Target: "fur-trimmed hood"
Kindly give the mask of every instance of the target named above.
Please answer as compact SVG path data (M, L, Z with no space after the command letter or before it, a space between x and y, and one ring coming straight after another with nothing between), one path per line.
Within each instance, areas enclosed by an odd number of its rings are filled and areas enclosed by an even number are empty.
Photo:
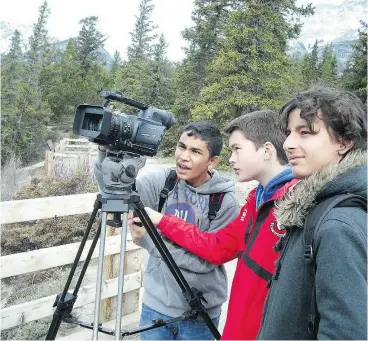
M295 189L291 189L284 199L277 202L275 214L279 224L286 226L294 226L303 227L306 217L311 209L315 206L317 202L323 199L334 195L346 193L358 194L366 198L367 196L367 151L356 150L351 152L338 164L331 164L324 168L319 172L313 174L297 183Z

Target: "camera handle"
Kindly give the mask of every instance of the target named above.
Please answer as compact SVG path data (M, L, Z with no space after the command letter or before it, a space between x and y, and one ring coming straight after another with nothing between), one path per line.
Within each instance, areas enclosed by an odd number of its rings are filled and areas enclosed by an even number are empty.
M133 192L128 194L98 194L94 206L87 228L79 248L63 291L62 293L57 295L54 305L56 308L45 340L54 340L62 321L79 325L86 328L94 330L92 340L97 340L99 331L106 334L115 335L115 340L119 340L123 337L167 325L167 324L189 319L195 319L198 315L202 317L213 335L218 340L221 336L202 304L201 300L204 299L201 292L194 288L190 288L188 284L149 217L137 193ZM125 252L127 229L127 219L129 210L129 206L132 206L161 255L178 284L191 309L183 314L179 317L168 320L154 320L152 325L142 326L129 331L121 331L122 303L124 276L124 268ZM99 323L99 312L101 296L103 262L106 233L107 213L114 213L116 226L122 226L121 237L121 244L120 263L118 287L118 300L115 331L102 327ZM71 315L72 310L80 287L99 237L100 241L95 301L94 320L93 324L79 321ZM68 292L70 285L89 234L99 209L101 209L102 215L101 223L94 238L79 277L75 288L72 294ZM119 220L122 213L122 221Z

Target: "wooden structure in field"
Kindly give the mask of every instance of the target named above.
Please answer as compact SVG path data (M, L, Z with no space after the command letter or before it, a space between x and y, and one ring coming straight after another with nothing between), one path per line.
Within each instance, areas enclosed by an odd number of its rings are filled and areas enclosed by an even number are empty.
M85 166L86 167L92 168L93 163L97 155L97 144L90 142L86 139L79 139L63 138L59 143L52 147L52 150L47 150L45 154L45 174L48 176L52 176L56 173L62 173L68 176L68 172L73 171L77 167Z

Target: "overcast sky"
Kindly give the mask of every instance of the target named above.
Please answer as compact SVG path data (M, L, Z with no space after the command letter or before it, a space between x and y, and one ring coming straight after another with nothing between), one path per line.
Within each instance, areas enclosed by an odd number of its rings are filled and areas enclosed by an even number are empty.
M99 30L108 37L105 43L106 49L112 56L115 50L119 51L123 59L126 58L126 51L130 41L129 32L134 30L135 17L138 13L139 5L139 0L48 0L50 14L47 26L50 36L59 40L63 40L77 36L80 29L79 20L88 16L99 16ZM169 44L168 51L168 58L176 62L184 57L182 48L185 44L181 36L181 32L184 28L192 26L191 15L194 0L153 0L155 6L152 16L153 22L159 26L157 33L164 33L166 39ZM32 25L37 21L39 8L44 0L10 0L1 2L0 20L10 24L11 29L19 28L30 33ZM315 4L324 3L339 4L344 0L299 0L299 3L305 4L311 2ZM1 51L6 50L7 42L3 39ZM23 37L26 43L29 37Z

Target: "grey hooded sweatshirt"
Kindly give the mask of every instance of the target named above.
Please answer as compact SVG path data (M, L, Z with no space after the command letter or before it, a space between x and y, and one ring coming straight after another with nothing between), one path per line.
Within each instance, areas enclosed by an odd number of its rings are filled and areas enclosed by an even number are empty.
M192 187L182 180L178 181L173 189L169 194L162 211L179 217L190 223L197 225L201 231L215 232L236 218L239 212L239 205L236 198L234 183L220 176L216 170L211 170L211 180L197 187ZM190 308L173 276L147 233L145 233L139 244L149 252L149 258L143 281L144 292L143 303L158 312L172 317L176 317L189 310ZM227 299L227 278L224 266L216 266L194 255L161 235L173 258L182 272L190 287L194 287L202 292L206 302L202 302L211 318L217 318L221 312L221 306ZM159 196L161 191L164 187L165 181L171 170L170 168L162 170L150 172L143 175L139 174L136 180L136 188L144 205L158 211ZM223 201L215 219L210 222L208 217L209 201L210 194L224 192ZM99 160L95 165L95 175L100 187L102 187L100 165Z
M357 207L335 207L326 216L319 227L314 232L314 247L316 260L315 281L317 310L320 315L319 327L315 336L308 333L308 315L310 311L313 288L310 271L304 259L304 250L303 227L306 218L316 202L335 195L349 193L356 194L367 198L367 153L360 151L352 151L338 164L330 165L298 183L294 191L290 192L277 206L276 215L278 222L287 227L287 233L283 240L277 267L271 281L271 287L265 305L258 339L346 339L367 339L367 219L365 211Z

